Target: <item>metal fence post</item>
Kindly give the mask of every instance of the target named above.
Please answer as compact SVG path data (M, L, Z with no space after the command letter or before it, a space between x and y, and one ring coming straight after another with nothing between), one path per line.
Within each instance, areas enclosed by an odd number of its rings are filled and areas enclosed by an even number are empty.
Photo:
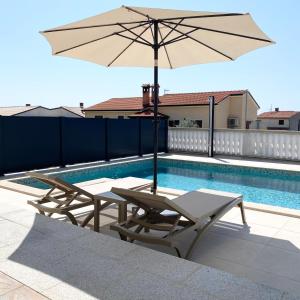
M60 161L59 162L59 166L63 168L64 166L65 168L65 163L64 159L63 150L64 145L62 144L64 143L63 140L63 117L59 117L59 157Z
M3 164L4 160L3 157L4 153L3 144L4 146L3 141L4 130L3 125L3 118L4 117L0 116L0 176L3 176L4 174L4 168Z
M138 118L138 154L139 156L143 156L142 149L142 118Z
M165 153L168 153L169 152L168 143L168 119L164 120L165 122Z
M106 118L104 120L105 131L104 129L105 135L105 161L109 161L110 159L109 153L108 140L108 126L109 128L108 124L109 120L110 119Z
M215 100L214 96L210 96L208 100L209 100L209 138L208 151L208 155L209 157L213 157L214 155L214 112Z

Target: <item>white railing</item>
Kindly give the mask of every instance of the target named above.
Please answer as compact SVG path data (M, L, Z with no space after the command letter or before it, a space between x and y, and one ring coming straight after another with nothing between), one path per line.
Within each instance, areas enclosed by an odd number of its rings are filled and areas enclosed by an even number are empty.
M269 158L293 160L300 160L300 132L292 131L249 130L226 129L215 130L214 139L214 150L216 154L232 155L254 157ZM168 145L170 151L177 151L192 152L207 153L209 136L208 135L208 129L188 128L169 128Z

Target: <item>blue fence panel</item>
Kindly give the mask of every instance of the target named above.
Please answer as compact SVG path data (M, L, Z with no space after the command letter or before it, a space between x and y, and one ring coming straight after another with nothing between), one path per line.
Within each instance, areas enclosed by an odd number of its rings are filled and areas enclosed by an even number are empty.
M107 148L108 158L116 158L130 156L139 155L139 119L107 119Z
M62 146L62 161L64 165L69 164L88 162L102 160L106 159L105 142L105 120L103 119L65 118L61 118L61 122Z
M142 151L141 149L142 154L146 154L153 153L153 128L154 130L153 124L153 120L148 119L144 119L142 120L141 121L141 145Z
M60 124L58 118L32 117L34 118L22 117L1 117L2 121L1 137L2 141L1 149L2 165L2 173L23 171L60 165L60 132L59 128Z
M141 123L141 142L142 154L146 154L153 153L153 137L154 127L153 120L143 119ZM167 121L165 120L160 120L158 134L158 151L161 152L167 152L167 137L168 131Z
M0 175L4 173L14 172L58 166L69 164L88 162L114 158L146 154L153 152L153 120L141 119L90 119L68 118L44 117L0 117ZM159 152L167 152L167 121L161 119L159 129Z

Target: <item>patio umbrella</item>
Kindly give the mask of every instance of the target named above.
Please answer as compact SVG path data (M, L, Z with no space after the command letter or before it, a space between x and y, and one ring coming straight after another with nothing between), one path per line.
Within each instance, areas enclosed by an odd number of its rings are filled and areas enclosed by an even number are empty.
M171 69L189 65L228 61L232 61L244 54L258 48L270 45L274 42L258 27L249 14L187 11L164 9L122 6L122 7L76 22L41 32L52 46L53 55L65 56L88 61L109 67L154 67L154 133L153 166L153 193L156 193L157 185L158 121L158 67Z

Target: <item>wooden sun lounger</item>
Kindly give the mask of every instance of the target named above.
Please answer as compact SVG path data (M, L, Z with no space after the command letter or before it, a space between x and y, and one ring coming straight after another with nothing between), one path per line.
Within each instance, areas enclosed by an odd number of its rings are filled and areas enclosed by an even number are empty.
M100 195L101 193L109 191L114 186L125 188L132 190L140 190L145 189L151 186L151 181L132 177L118 179L84 187L79 187L64 181L59 178L34 172L29 172L27 175L48 185L51 187L41 199L28 201L28 204L33 205L39 212L39 213L50 217L54 214L65 215L71 222L71 223L78 226L78 221L72 212L81 208L91 206L95 207L92 210L79 225L84 228L94 217L94 231L99 232L99 214L101 210L112 204L118 204L119 208L119 216L118 221L121 222L127 220L126 201L119 201L112 199L107 199Z
M131 242L136 240L148 243L157 244L171 247L175 249L179 257L182 257L178 247L178 236L184 233L195 231L196 235L191 242L187 252L184 257L189 258L196 243L205 231L223 216L227 212L232 208L236 206L240 206L243 223L246 224L242 195L227 193L222 193L218 191L201 190L197 191L189 192L172 200L165 197L146 193L117 188L112 188L111 192L123 198L128 202L136 206L131 217L126 221L119 224L111 225L111 229L117 231L122 239ZM151 235L150 230L165 232L163 236ZM145 233L141 233L144 228Z

